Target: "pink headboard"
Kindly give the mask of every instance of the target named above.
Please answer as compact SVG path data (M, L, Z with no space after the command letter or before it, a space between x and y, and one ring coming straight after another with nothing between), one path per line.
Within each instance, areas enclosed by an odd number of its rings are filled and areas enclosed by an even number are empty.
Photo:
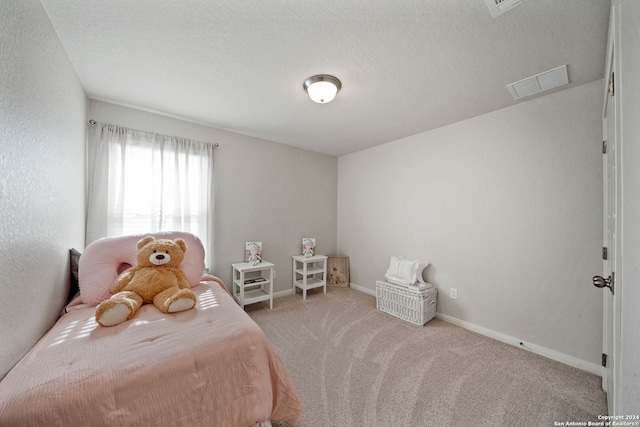
M203 275L204 269L204 248L199 238L192 234L184 232L158 232L135 235L102 238L91 243L86 247L79 260L78 277L80 293L80 297L83 303L95 305L111 297L110 286L119 274L127 268L137 264L136 256L138 251L136 244L141 238L151 235L158 239L172 239L181 238L186 241L187 248L184 259L180 266L192 287L198 285Z

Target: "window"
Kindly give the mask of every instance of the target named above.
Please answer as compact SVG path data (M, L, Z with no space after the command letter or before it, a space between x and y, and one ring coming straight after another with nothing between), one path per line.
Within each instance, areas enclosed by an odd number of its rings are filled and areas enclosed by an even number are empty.
M213 144L129 129L108 124L96 124L97 129L90 150L89 187L87 217L87 243L102 237L150 233L160 231L180 231L189 232L199 237L205 248L207 267L212 267L213 225Z

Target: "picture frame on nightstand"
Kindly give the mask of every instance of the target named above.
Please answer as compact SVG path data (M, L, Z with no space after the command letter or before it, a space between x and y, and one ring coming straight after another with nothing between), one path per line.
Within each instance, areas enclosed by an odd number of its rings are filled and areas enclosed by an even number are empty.
M316 253L315 249L316 247L316 238L306 237L302 239L302 253L305 257L309 258L315 255Z
M245 242L245 262L252 263L250 264L256 265L262 261L262 242Z

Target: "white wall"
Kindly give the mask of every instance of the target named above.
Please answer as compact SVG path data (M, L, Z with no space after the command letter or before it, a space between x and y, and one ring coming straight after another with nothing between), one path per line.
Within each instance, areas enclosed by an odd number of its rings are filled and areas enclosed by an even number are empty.
M640 106L640 3L636 0L624 0L613 2L620 5L621 39L617 47L622 71L616 77L616 95L621 97L621 114L622 186L623 205L622 210L623 233L622 238L623 270L620 276L624 284L620 295L622 308L620 351L620 380L618 398L619 415L640 414L640 308L640 183Z
M301 253L301 241L303 237L317 237L317 253L332 254L336 252L337 172L337 158L307 151L169 117L99 101L90 100L87 118L142 130L189 138L201 141L221 144L214 152L216 213L214 257L215 261L214 273L231 287L231 263L244 261L244 246L246 241L263 241L263 257L276 265L275 292L285 292L291 290L291 256Z
M0 259L0 286L3 296L0 305L0 378L15 364L56 320L67 298L69 278L69 248L84 248L84 161L86 96L40 2L36 0L3 0L0 4L0 127Z
M602 293L591 285L591 277L601 271L602 223L601 103L603 82L598 81L520 103L505 109L339 158L338 175L338 252L351 258L351 282L371 291L375 290L375 281L383 277L392 255L429 260L431 264L425 278L439 287L438 313L598 366L602 347ZM448 297L450 288L457 288L458 300Z

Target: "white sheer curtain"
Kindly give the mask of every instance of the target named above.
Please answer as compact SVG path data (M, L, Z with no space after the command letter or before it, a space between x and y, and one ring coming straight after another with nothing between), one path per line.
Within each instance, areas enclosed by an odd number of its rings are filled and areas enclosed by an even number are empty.
M207 268L213 269L213 216L214 212L213 183L213 144L136 130L108 124L97 123L89 160L86 234L87 244L99 238L162 231L183 231L193 233L200 238L205 248Z

